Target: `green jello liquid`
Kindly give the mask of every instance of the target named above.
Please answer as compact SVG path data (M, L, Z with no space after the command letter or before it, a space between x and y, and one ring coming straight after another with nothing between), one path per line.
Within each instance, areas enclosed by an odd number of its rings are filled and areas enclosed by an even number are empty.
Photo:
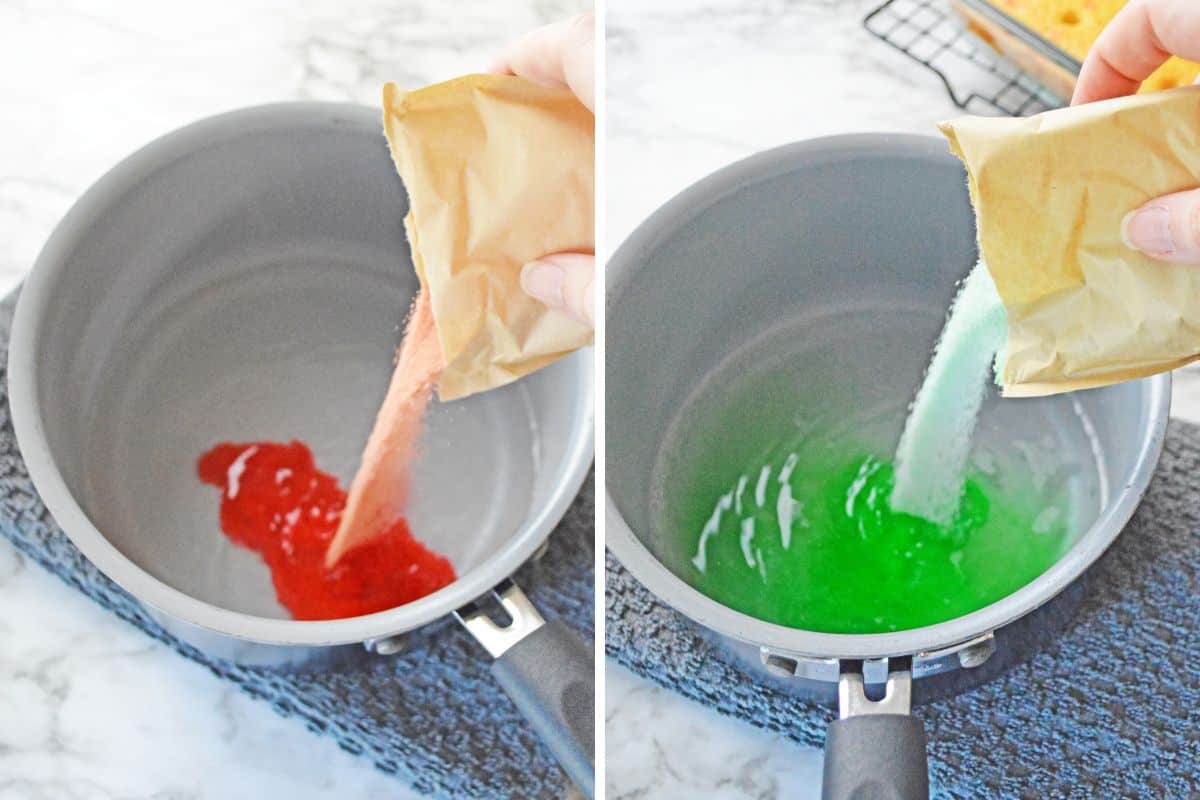
M778 448L743 471L734 483L714 492L697 485L676 521L691 520L687 530L678 530L679 564L689 582L712 599L760 619L807 630L837 633L875 633L909 629L945 621L981 608L1016 591L1055 563L1070 543L1070 517L1065 496L1047 504L1043 494L977 471L969 472L957 516L945 527L890 509L887 500L893 487L893 465L868 456L839 457L830 451Z

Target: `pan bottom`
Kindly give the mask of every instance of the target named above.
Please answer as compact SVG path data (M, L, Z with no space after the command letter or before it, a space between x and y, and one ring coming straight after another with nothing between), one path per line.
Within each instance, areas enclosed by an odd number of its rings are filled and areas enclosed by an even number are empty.
M211 265L204 285L159 289L112 348L92 403L92 422L85 434L83 506L95 525L133 562L178 590L227 609L260 616L286 618L286 611L276 602L268 570L257 555L230 543L218 525L219 496L196 478L196 460L211 447L223 441L302 441L312 448L318 466L348 485L389 378L401 325L416 283L384 254L347 254L344 245L316 253L307 242L302 251L239 259L236 265ZM415 537L449 558L460 575L483 562L516 532L529 512L540 447L530 399L520 384L430 409L415 466L407 518Z
M860 306L830 309L788 321L734 352L701 380L668 429L654 469L652 552L680 577L723 604L753 616L806 630L843 633L872 633L920 627L962 615L1009 595L1050 567L1092 522L1106 501L1098 448L1082 410L1069 398L1001 402L990 396L972 443L972 482L963 511L982 508L985 520L975 529L912 531L891 514L878 525L862 527L877 516L868 502L836 503L847 490L882 491L879 480L836 474L850 456L869 454L881 468L890 459L931 347L922 338L938 318L918 309ZM1022 558L1007 556L1016 545Z

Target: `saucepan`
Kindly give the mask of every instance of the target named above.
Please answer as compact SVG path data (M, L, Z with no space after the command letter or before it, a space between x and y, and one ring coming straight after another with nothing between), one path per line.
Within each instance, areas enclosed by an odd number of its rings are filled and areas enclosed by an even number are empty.
M217 491L196 479L196 458L220 441L305 441L320 467L348 483L387 384L401 324L417 285L402 224L408 203L381 132L378 110L349 105L304 103L256 107L203 120L155 141L121 163L89 189L54 231L23 288L13 324L9 369L14 427L31 476L49 511L83 553L181 638L215 655L243 663L300 666L349 646L387 654L398 649L402 634L454 613L496 659L492 671L583 790L593 791L593 661L590 646L559 620L545 621L509 576L544 544L588 475L594 445L591 353L579 352L519 382L457 402L434 405L428 419L407 516L414 535L451 560L459 578L439 591L398 608L350 619L296 622L276 601L269 574L258 555L229 544L219 528ZM489 615L497 599L507 615Z
M824 797L922 797L929 793L924 731L911 712L911 688L963 667L978 667L1042 606L1072 585L1121 533L1148 485L1164 442L1171 382L1167 375L1102 389L1034 400L987 399L972 446L1002 449L1029 441L1070 466L1075 537L1059 560L1025 587L973 613L917 629L869 635L816 632L769 623L724 606L691 587L660 510L670 487L672 432L704 428L682 424L727 386L771 385L771 392L743 391L737 417L750 427L783 429L815 419L852 428L881 454L892 452L955 290L978 256L964 170L939 138L881 134L839 136L788 145L736 163L692 186L651 216L616 252L607 266L606 442L607 544L626 568L658 597L741 652L755 647L764 671L837 699L840 715L827 732Z

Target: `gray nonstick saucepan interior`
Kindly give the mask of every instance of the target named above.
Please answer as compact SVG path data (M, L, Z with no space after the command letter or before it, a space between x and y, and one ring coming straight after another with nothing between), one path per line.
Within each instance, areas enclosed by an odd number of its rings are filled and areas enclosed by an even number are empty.
M408 202L382 136L378 109L328 104L284 104L235 112L204 120L157 140L121 163L88 191L56 229L23 289L14 321L9 367L15 430L32 479L56 520L89 559L193 644L250 662L293 662L310 648L384 640L456 612L499 660L493 668L519 705L544 732L576 782L591 792L593 667L590 648L556 622L545 624L507 577L536 552L573 500L590 467L593 436L592 359L587 351L576 354L510 386L431 408L406 515L415 536L452 560L460 579L432 595L395 609L349 620L293 621L276 602L268 570L256 554L232 545L218 527L219 492L196 478L196 459L220 441L302 440L313 449L318 466L348 483L388 381L403 318L417 285L402 224ZM474 601L503 583L500 597L515 622L503 629L475 610Z
M783 436L798 426L851 431L881 455L891 454L956 288L977 258L964 170L939 138L882 134L833 137L778 148L735 164L692 186L649 218L618 250L607 266L606 445L607 543L630 572L664 601L721 636L758 647L771 672L837 683L841 717L827 739L825 797L848 797L874 782L908 798L927 794L923 731L909 712L911 679L955 663L977 665L995 648L992 633L1032 612L1073 582L1116 538L1142 498L1161 450L1169 408L1169 376L1038 400L987 400L973 445L1020 464L1018 447L1032 446L1066 465L1076 540L1056 565L1019 591L975 613L925 628L878 635L828 634L789 628L750 617L707 598L685 582L687 566L665 512L698 440L725 436L731 453L739 446L730 418ZM864 672L869 683L887 681L885 699L874 703L863 696Z

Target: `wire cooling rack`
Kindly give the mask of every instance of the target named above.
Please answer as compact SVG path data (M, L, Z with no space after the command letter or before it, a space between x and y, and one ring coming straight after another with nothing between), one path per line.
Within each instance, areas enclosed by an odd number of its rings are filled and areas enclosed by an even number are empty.
M1006 60L967 30L963 22L948 10L945 0L888 0L865 17L863 24L868 32L930 70L940 78L953 102L959 107L971 113L1025 116L1064 105L1064 101Z

